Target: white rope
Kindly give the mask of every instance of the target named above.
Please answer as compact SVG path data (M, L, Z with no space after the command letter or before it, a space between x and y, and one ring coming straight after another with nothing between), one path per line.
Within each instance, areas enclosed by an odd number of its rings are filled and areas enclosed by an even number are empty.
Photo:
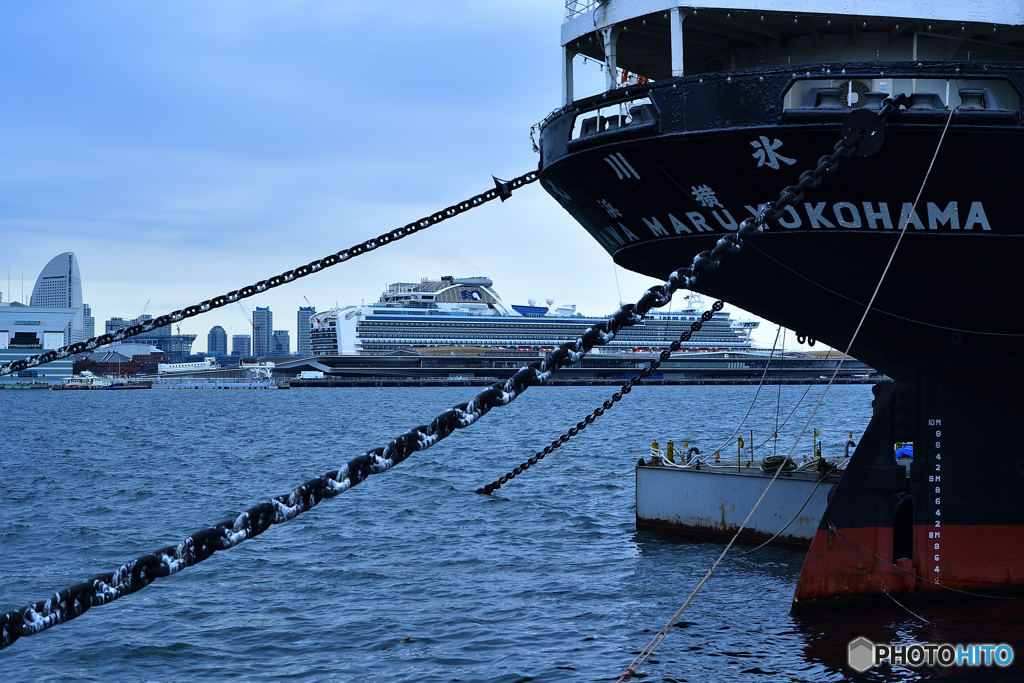
M670 630L706 583L741 533L773 484L784 468L780 467L770 481L755 504L720 555L684 603L634 660L623 674L617 679L617 683L630 680L636 672L636 668L645 662L665 638ZM909 225L910 216L915 215L916 209L943 142L955 108L950 113L912 208L904 223L897 241L869 302L846 349L844 356L837 365L819 400L792 447L786 456L790 457L810 424L854 343L873 304Z

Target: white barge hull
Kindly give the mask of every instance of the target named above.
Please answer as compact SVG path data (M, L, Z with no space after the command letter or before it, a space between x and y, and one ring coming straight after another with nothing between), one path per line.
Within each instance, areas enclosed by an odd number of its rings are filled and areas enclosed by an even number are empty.
M701 540L727 541L737 530L772 478L758 469L729 470L722 468L687 469L658 466L638 466L636 473L636 528L670 533ZM772 544L804 548L810 545L826 507L828 491L836 484L830 481L820 482L816 473L782 473L778 478L740 535L739 542L760 543L778 534Z

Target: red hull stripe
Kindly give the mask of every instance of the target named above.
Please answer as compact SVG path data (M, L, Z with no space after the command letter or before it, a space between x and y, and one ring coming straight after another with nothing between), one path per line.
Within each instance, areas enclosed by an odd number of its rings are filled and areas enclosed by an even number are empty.
M891 527L867 527L817 531L806 556L794 596L795 603L841 597L880 595L880 587L892 594L933 592L942 590L942 586L964 590L1003 590L1024 588L1024 527L952 525L936 528L926 525L915 525L913 558L893 559L893 531Z

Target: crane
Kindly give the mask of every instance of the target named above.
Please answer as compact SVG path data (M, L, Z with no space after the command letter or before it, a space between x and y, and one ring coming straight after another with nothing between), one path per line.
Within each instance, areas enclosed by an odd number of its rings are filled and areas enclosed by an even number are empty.
M135 320L133 324L143 324L143 317L148 309L151 302L151 300L148 300L139 315Z
M254 336L255 336L256 331L260 329L260 326L254 323L251 315L246 307L245 307L240 301L236 302L243 311L244 316L251 326L253 330Z

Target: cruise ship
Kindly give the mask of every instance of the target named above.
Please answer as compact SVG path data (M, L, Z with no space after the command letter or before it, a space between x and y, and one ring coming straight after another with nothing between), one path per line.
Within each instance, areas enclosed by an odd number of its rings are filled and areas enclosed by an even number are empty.
M310 317L313 355L380 354L434 347L480 347L529 351L552 349L560 344L578 337L589 327L606 319L601 317L587 317L577 312L574 305L556 305L549 299L546 307L530 300L529 305L506 306L493 288L493 282L487 277L457 278L445 276L438 280L424 278L418 283L392 283L375 304L336 308ZM679 338L702 313L688 301L687 308L679 311L654 313L640 323L619 333L614 340L594 351L611 354L656 350L667 346ZM717 313L681 350L686 351L715 351L749 349L753 346L749 336L759 322L733 320L728 312Z

